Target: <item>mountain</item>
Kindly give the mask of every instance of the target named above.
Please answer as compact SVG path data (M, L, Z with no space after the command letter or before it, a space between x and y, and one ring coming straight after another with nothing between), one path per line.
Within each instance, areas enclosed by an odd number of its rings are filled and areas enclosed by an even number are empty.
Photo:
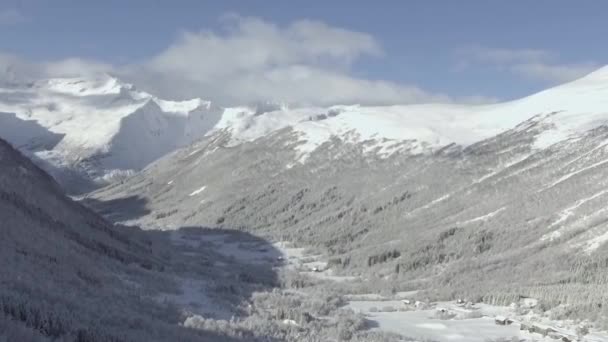
M606 120L608 72L608 66L582 79L516 101L489 105L460 105L430 104L382 107L338 106L327 108L308 108L290 109L284 106L263 112L248 108L227 108L214 129L230 131L232 145L266 136L282 129L288 129L299 136L297 150L302 159L323 144L335 138L352 143L361 143L370 151L386 156L399 151L408 151L412 154L434 151L450 144L466 146L497 135L532 117L537 117L554 127L539 134L536 145L541 148L599 125Z
M608 190L608 67L580 79L512 102L479 106L451 105L424 105L381 107L339 106L329 108L279 109L260 111L245 107L225 109L217 124L201 140L167 155L125 181L94 192L86 200L89 205L120 221L121 199L133 198L144 205L147 212L127 220L149 227L175 228L185 225L202 225L238 229L318 248L329 256L334 273L358 274L369 281L360 285L363 290L384 285L394 291L424 289L430 299L467 297L506 305L522 297L539 298L545 308L569 317L602 319L608 316L605 308L608 264L608 213L605 206Z
M603 69L583 79L513 102L481 106L438 104L381 107L335 106L328 108L294 108L278 103L260 103L243 107L221 108L200 99L184 101L167 101L138 90L134 86L107 75L93 77L61 78L27 81L9 77L0 86L0 135L36 161L56 178L70 193L81 193L118 181L140 170L164 155L204 137L216 136L220 131L230 135L229 147L287 129L298 137L294 162L302 162L321 145L335 138L361 146L370 153L385 157L397 152L413 154L430 153L452 143L464 146L495 136L534 116L544 115L544 122L555 126L536 137L536 144L541 148L585 131L601 122L606 101L602 94L608 71Z
M0 136L33 158L72 192L81 192L119 179L146 166L151 162L180 146L186 145L202 136L217 119L213 118L221 113L210 102L199 99L184 101L166 101L139 90L133 86L108 75L94 77L60 78L31 81L20 81L16 77L0 84Z
M157 232L144 232L136 228L111 224L90 210L65 196L61 188L51 177L4 141L0 140L0 261L0 341L257 341L251 334L240 333L242 338L230 337L227 330L214 332L188 329L183 326L184 320L196 313L211 317L238 314L237 306L255 290L262 290L272 282L272 271L255 265L243 265L233 258L226 257L209 246L199 248L172 244L174 235ZM205 237L205 231L184 227L179 233L185 244L188 237ZM243 234L230 234L237 241L264 246L263 240L248 238ZM248 279L247 283L235 281L237 275ZM224 289L229 286L235 292L231 294Z

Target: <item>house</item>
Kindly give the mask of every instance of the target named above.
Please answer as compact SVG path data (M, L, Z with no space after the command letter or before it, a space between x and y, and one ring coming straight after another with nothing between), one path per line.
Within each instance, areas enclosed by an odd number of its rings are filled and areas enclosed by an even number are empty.
M419 309L423 309L427 307L426 303L419 301L415 301L414 306Z
M513 323L513 320L509 318L502 316L496 316L495 319L495 324L500 325L509 325Z

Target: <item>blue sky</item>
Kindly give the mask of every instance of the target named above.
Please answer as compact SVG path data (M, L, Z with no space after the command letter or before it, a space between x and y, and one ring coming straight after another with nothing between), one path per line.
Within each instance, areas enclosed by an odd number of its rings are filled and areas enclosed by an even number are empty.
M93 62L132 76L147 71L147 77L137 81L144 83L160 78L169 85L154 90L183 89L175 84L187 84L188 96L208 91L211 81L217 81L223 92L247 90L244 81L233 76L237 71L255 78L272 79L273 84L257 91L259 97L269 97L289 70L289 82L280 88L297 88L298 84L293 79L294 67L305 67L319 74L316 81L306 83L304 102L319 96L313 91L317 83L333 83L334 77L341 77L335 87L350 88L349 93L326 97L322 102L356 101L369 85L367 81L380 82L363 102L398 102L403 93L403 102L422 102L440 99L466 100L471 97L489 99L513 99L580 76L605 64L608 59L608 48L603 43L608 26L604 15L608 12L608 3L601 1L452 1L311 1L152 1L0 0L0 52L35 63L45 63L77 58L84 63ZM182 64L204 64L211 53L208 41L195 41L196 49L184 42L184 34L192 34L192 39L207 39L209 32L225 54L249 54L244 46L235 46L242 36L261 42L268 37L254 28L261 23L284 35L282 42L269 44L269 53L275 52L276 44L286 44L293 39L309 39L288 33L291 26L303 20L324 24L328 30L342 30L362 35L343 39L336 33L334 42L326 42L324 29L305 29L316 34L314 49L320 42L342 46L343 53L333 54L333 46L305 58L291 57L279 61L271 60L255 66L227 65L224 73L210 74L209 70L215 67L186 69ZM225 101L256 100L252 97L232 96ZM297 47L289 45L277 51L301 52ZM297 101L298 95L279 92L282 97ZM173 61L163 58L175 46ZM183 61L177 59L185 53L192 53ZM220 91L213 89L213 96L221 96ZM248 44L249 51L256 48L257 44ZM353 82L352 90L344 79ZM200 78L191 77L200 72Z

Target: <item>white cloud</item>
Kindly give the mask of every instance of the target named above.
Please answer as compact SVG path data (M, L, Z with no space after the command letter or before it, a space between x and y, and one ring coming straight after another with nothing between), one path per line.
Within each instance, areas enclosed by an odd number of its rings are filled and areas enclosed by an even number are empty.
M155 58L148 64L155 69L186 73L193 77L202 77L263 70L275 67L298 64L319 64L325 62L332 64L349 64L363 55L377 55L381 53L380 48L371 35L331 27L323 23L310 21L297 21L284 28L275 25L260 19L231 16L229 20L224 21L223 34L210 31L192 32L183 32L175 43Z
M50 76L72 77L93 75L101 73L112 73L116 69L111 65L106 63L76 58L69 58L63 60L44 63L42 65L46 73Z
M513 71L521 75L534 79L538 79L553 82L566 82L574 80L584 76L592 72L600 67L600 65L593 63L569 64L555 64L533 63L527 63L523 64L518 64L511 67Z
M369 34L337 28L318 21L302 20L280 26L261 19L231 15L223 19L220 29L212 31L182 32L173 43L155 56L127 65L111 65L103 62L76 58L40 63L28 63L11 56L0 56L0 77L4 69L7 81L18 75L24 80L45 77L68 77L106 72L113 74L145 90L163 97L179 99L198 97L209 99L221 105L238 105L263 101L284 101L294 105L322 105L345 104L382 105L455 101L446 95L429 92L416 86L381 80L367 79L354 76L352 70L362 58L373 58L382 63L383 50L377 41ZM521 59L504 51L490 53L486 58L493 61ZM470 96L456 99L458 102L475 103L495 102L495 98ZM537 53L527 52L531 57Z
M464 69L482 64L491 66L499 70L513 73L530 79L544 81L552 83L568 82L581 77L600 67L597 63L590 62L582 63L566 63L560 62L556 54L546 50L538 49L517 49L491 48L479 46L472 46L457 51L458 56L460 57L458 69Z
M296 21L283 27L260 19L231 15L223 19L221 29L216 31L182 32L175 42L155 56L129 65L113 66L102 62L74 58L37 64L18 62L11 56L11 73L15 74L15 65L19 65L20 74L35 78L34 74L48 77L85 75L103 72L112 73L150 92L169 98L183 98L200 97L212 100L224 105L238 105L262 101L284 101L295 105L370 104L397 104L445 101L452 100L445 95L429 93L415 86L380 80L373 80L354 77L350 71L358 60L365 57L381 58L383 52L377 41L369 34L333 27L321 22L306 20ZM0 69L3 63L0 57Z
M14 55L0 53L0 83L23 83L43 78L52 77L67 77L88 76L97 75L101 73L113 73L118 69L111 65L93 61L76 58L72 58L56 61L33 63L20 58Z
M27 21L27 18L22 14L18 11L14 9L7 9L1 10L0 8L0 25L14 25Z
M129 74L134 81L152 77L165 81L159 83L143 82L155 86L155 90L175 96L205 96L218 99L226 103L244 103L265 100L271 100L320 105L342 103L383 104L421 102L447 100L445 96L430 94L414 86L401 85L384 81L359 79L349 75L350 66L364 56L377 57L382 56L382 49L373 37L367 34L333 27L317 21L301 20L282 27L257 18L230 16L220 32L207 31L182 33L174 44Z

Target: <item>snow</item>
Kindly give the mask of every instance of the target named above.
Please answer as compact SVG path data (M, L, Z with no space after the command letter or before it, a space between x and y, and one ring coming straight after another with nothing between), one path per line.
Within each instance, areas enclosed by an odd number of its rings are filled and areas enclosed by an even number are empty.
M210 248L227 257L233 258L243 263L256 264L263 264L275 261L280 254L275 250L271 248L265 248L261 242L257 241L242 241L235 239L231 233L221 232L199 236L195 240L190 236L185 236L175 231L172 236L173 243L187 245L191 247L199 248L203 247L208 249Z
M378 312L365 312L367 318L377 323L379 329L396 333L421 340L431 340L443 342L453 341L460 342L484 342L489 340L510 339L514 336L522 336L518 325L500 326L496 325L493 319L488 317L465 319L442 320L434 318L434 310L416 310L412 311ZM358 302L351 302L350 306L356 310L358 307ZM383 302L378 302L375 304L380 304ZM381 308L381 306L375 306Z
M502 211L506 209L506 207L502 207L500 208L487 214L470 219L462 222L459 222L455 225L465 225L471 223L482 221L484 221L496 215Z
M372 144L367 151L378 150L381 156L388 156L401 150L411 153L421 153L453 143L465 146L496 135L532 118L545 124L545 130L539 133L533 146L536 149L543 149L563 140L574 138L581 133L608 122L608 66L581 79L514 101L488 105L427 104L373 107L352 106L315 107L291 109L283 106L279 109L273 108L263 113L247 107L230 108L225 110L223 116L211 132L226 130L231 132L233 145L258 139L278 130L292 128L301 143L297 148L299 162L304 162L312 151L335 136L350 142L368 142ZM411 142L403 146L397 143Z
M535 137L533 149L543 149L567 139L575 139L588 130L608 122L608 66L583 78L515 101L486 105L444 104L429 104L378 106L341 105L326 107L289 108L285 105L265 105L254 107L215 108L210 102L199 99L176 101L161 99L108 75L40 80L30 85L13 85L0 89L0 118L5 128L0 133L20 147L43 136L46 146L33 152L52 150L57 157L51 161L62 167L97 157L103 174L106 170L139 170L163 155L206 136L221 133L230 133L229 146L250 142L281 130L290 131L299 143L295 146L296 158L285 165L293 166L293 162L304 163L315 150L335 137L349 143L365 143L362 151L385 158L397 153L417 154L431 152L452 143L466 146L494 136L512 128L526 129L536 123L542 127ZM519 125L527 120L527 125Z
M591 239L586 242L585 252L589 254L596 250L603 244L607 242L608 242L608 231L603 234L598 236Z
M327 262L323 260L321 255L305 255L305 248L295 247L291 246L288 242L283 241L272 244L281 254L281 256L285 262L286 267L297 270L302 274L316 278L338 282L351 281L358 279L358 277L352 276L335 275L333 270L327 267ZM316 267L317 271L314 270Z
M563 176L546 187L542 190L545 190L557 185L567 180L576 175L596 167L604 165L608 163L608 159L593 163L595 164L593 164L578 170L569 173Z
M91 77L58 78L35 81L31 86L18 86L0 91L0 122L3 127L0 134L18 146L27 146L30 141L35 153L52 151L55 158L48 161L55 166L64 167L89 158L101 157L100 162L101 174L111 169L130 170L140 170L154 160L186 143L204 136L212 125L205 130L205 120L194 120L213 116L210 102L199 99L183 101L167 101L138 90L134 86L107 75L89 76ZM43 147L33 144L42 139L46 142ZM9 135L9 128L16 132Z
M531 311L523 315L517 314L517 306L496 306L477 302L473 307L466 307L454 302L427 303L428 308L417 309L412 305L406 305L400 298L414 298L420 291L414 290L397 293L393 300L375 293L346 295L349 302L346 307L365 315L366 319L374 323L372 329L393 332L422 341L430 340L442 342L479 342L505 340L511 340L514 336L519 341L554 341L549 337L544 337L540 334L520 330L520 323L542 327L550 327L564 336L575 337L575 324L569 321L556 321L549 318L551 314L540 315ZM174 242L179 245L184 244L204 250L211 248L224 255L246 263L270 263L283 267L294 268L305 274L320 274L301 271L312 265L326 266L322 255L308 255L305 248L294 247L288 242L278 242L274 244L273 252L267 249L261 249L258 243L239 240L229 233L219 232L201 236L196 239L174 232L172 236ZM212 299L206 296L201 290L207 284L195 280L183 279L181 294L166 296L171 300L199 315L227 315L218 309ZM535 298L522 298L518 304L522 307L531 308L539 304ZM607 336L602 332L594 332L585 338L589 341L605 341ZM440 308L448 313L453 318L443 319L437 317L437 312ZM511 319L514 323L505 325L497 325L494 319ZM296 325L295 321L286 319L281 322L286 325ZM336 281L340 279L329 279Z
M212 104L208 101L204 101L198 98L189 100L181 101L171 101L155 98L154 100L164 112L180 113L185 115L194 110L200 107L204 107L209 108Z
M467 308L454 302L444 302L430 303L428 309L416 309L412 306L398 301L386 300L354 300L350 296L351 300L348 307L365 315L367 319L373 321L376 325L373 329L388 331L400 334L420 340L430 340L444 342L474 342L506 340L510 341L514 336L519 341L555 341L551 337L520 330L521 323L546 328L551 328L562 336L574 337L576 324L571 321L552 320L549 313L542 315L530 311L523 315L517 314L516 306L496 306L477 302L472 308ZM605 341L607 336L604 332L595 332L585 337L585 341ZM521 307L533 308L539 302L533 298L524 298L519 303ZM446 319L438 318L437 313L439 309L448 313L452 318ZM494 320L508 320L512 320L511 324L497 325ZM392 310L383 311L388 307L392 307Z
M180 293L174 294L169 294L165 293L160 295L158 299L160 302L168 301L172 302L180 307L188 309L189 312L206 317L212 317L226 319L230 317L230 312L222 305L216 302L214 299L207 295L210 291L208 290L209 282L203 280L184 278L177 278L180 284Z
M549 228L555 227L564 222L569 218L573 216L576 209L589 202L608 193L608 190L603 190L586 198L584 198L579 200L573 205L563 210L559 214L559 218L550 225ZM553 231L553 232L546 234L541 237L541 241L547 240L552 241L560 237L566 228L566 226L560 230Z
M549 147L561 141L566 140L569 136L566 131L562 130L554 129L546 131L538 137L535 141L533 146L537 149L544 149Z
M201 187L196 190L195 190L191 193L188 195L191 197L201 193L202 192L206 189L206 186L203 186Z
M405 213L405 216L411 216L415 213L421 210L425 210L430 208L436 204L446 200L453 194L450 193L435 199L428 203L423 206L414 209Z
M404 291L396 292L395 295L397 298L404 299L408 299L413 297L417 295L420 292L417 290L413 290L411 291Z

